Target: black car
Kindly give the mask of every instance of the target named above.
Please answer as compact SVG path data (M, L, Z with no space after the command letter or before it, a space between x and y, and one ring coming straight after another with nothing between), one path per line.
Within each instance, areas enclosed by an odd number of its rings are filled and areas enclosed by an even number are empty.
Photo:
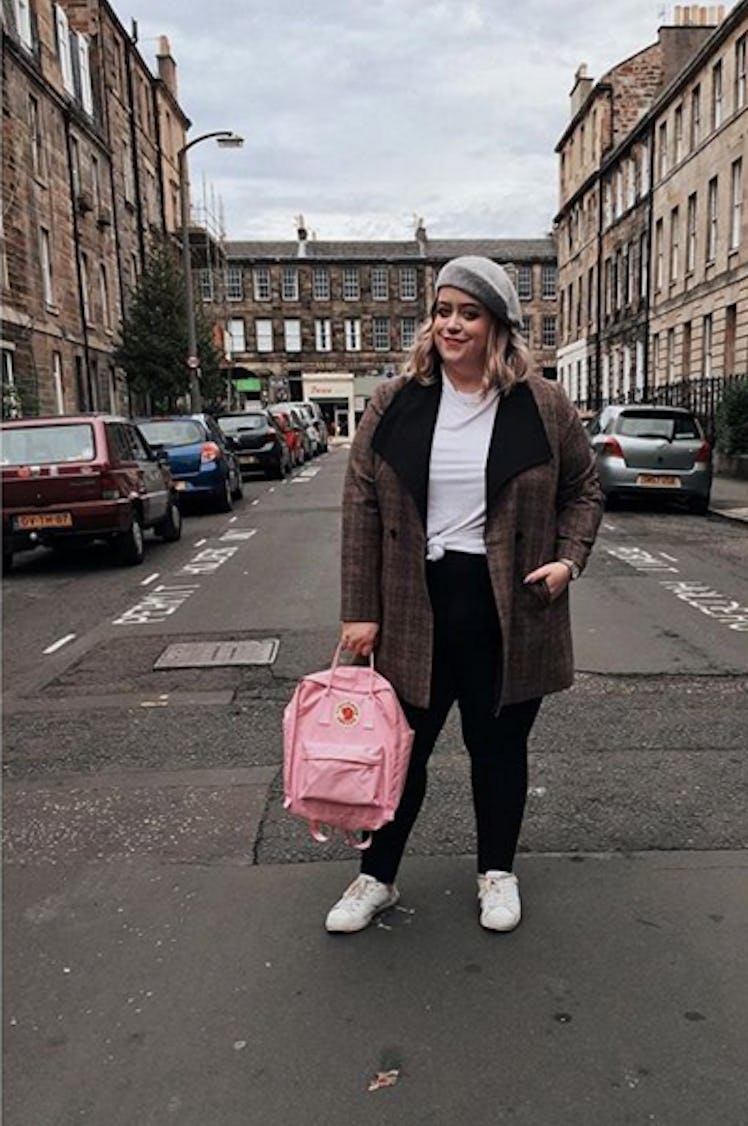
M267 477L283 478L291 471L291 455L283 432L278 422L269 411L259 406L247 410L218 416L217 421L220 428L232 444L243 478L256 470L264 472Z

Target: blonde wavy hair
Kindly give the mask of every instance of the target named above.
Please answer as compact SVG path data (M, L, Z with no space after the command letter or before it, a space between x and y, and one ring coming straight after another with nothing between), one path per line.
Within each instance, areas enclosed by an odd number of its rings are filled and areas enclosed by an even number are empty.
M495 387L503 394L508 393L515 384L523 381L535 369L528 343L515 328L500 321L492 315L487 344L485 372L481 383L484 394ZM420 325L401 372L425 386L433 382L440 364L440 358L435 344L433 328L434 314L433 310L428 319Z

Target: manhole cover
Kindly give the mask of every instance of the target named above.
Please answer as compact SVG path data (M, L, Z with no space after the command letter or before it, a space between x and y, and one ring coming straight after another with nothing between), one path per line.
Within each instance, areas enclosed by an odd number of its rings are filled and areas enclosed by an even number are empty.
M168 646L158 658L153 667L159 669L261 665L268 665L274 662L278 653L279 642L276 637L262 640L222 642L175 643Z

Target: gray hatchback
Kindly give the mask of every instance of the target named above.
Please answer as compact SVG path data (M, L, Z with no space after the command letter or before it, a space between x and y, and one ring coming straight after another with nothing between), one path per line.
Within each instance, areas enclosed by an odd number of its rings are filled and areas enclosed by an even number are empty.
M587 430L595 455L600 484L609 505L619 498L647 495L654 495L661 499L677 499L687 503L692 511L703 514L708 510L712 478L712 451L697 418L686 408L640 404L607 406L587 423Z

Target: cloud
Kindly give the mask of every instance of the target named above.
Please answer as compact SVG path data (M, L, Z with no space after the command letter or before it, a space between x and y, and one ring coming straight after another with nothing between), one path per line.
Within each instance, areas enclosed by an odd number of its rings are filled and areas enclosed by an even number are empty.
M180 99L196 134L216 128L233 128L247 139L243 149L225 153L208 143L194 147L190 155L193 185L204 175L223 202L229 238L293 238L295 214L301 211L321 238L410 237L413 213L422 214L433 236L532 236L547 233L557 208L557 168L554 147L569 118L569 94L577 66L584 60L594 78L657 38L657 9L651 0L621 0L615 5L583 0L570 4L557 0L478 0L318 0L307 8L294 0L276 0L270 5L241 5L232 0L213 0L208 9L196 0L140 0L142 11L125 11L121 0L113 5L128 27L131 13L139 19L142 52L151 63L158 34L168 33L178 67Z

